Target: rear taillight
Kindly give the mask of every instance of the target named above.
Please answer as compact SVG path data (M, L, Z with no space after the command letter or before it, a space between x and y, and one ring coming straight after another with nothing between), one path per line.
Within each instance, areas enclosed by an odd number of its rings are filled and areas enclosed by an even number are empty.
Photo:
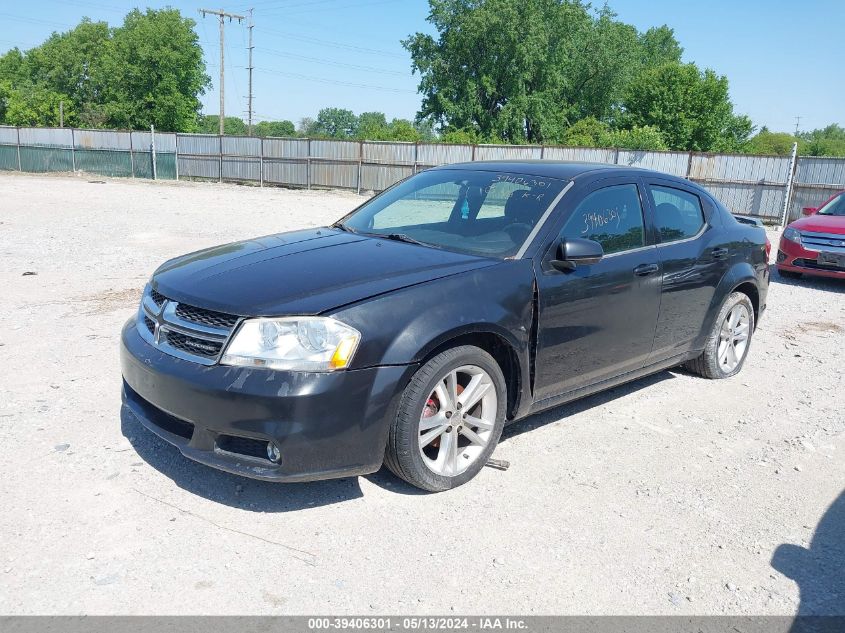
M765 252L766 250L767 262L770 257L770 255L772 247L771 241L769 239L766 235Z

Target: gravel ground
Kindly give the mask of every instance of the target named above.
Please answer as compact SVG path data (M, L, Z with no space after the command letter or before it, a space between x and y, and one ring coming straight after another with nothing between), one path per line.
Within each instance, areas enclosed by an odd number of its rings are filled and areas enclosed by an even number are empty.
M677 371L666 372L530 418L508 428L495 457L511 462L508 472L486 469L471 484L437 496L420 494L384 471L367 477L297 485L277 485L237 478L188 461L120 412L119 330L136 308L141 289L152 270L165 258L222 242L327 223L362 201L352 193L260 189L233 185L151 182L0 174L0 281L3 287L0 338L3 378L0 388L0 614L130 614L481 613L558 614L792 614L845 612L845 400L842 377L845 322L845 283L825 280L788 282L773 275L768 305L743 373L727 381L708 381Z

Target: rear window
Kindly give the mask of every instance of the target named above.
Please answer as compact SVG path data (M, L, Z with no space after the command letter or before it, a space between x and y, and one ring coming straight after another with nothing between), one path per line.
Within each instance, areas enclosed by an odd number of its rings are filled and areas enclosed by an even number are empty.
M675 188L656 186L651 186L650 190L655 210L655 224L662 243L671 242L689 238L699 234L705 223L704 215L699 197L691 193Z

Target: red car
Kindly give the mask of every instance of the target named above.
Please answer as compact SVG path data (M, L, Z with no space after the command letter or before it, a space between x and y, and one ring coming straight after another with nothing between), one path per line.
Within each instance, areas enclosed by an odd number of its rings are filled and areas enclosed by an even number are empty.
M779 274L785 277L797 278L804 274L845 279L845 191L840 191L818 208L804 207L803 212L805 216L789 224L781 236L776 263Z

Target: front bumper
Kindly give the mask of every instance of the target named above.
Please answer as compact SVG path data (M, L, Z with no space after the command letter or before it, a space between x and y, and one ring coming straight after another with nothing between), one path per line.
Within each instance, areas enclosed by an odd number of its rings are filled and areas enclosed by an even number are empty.
M817 260L819 255L819 251L807 249L802 246L791 241L781 238L776 260L776 266L779 271L793 272L822 277L845 279L845 269L836 268L819 264Z
M394 405L415 366L391 366L323 373L287 372L215 365L205 366L168 355L140 338L134 317L123 327L121 350L124 406L141 424L178 448L186 457L221 470L257 479L290 482L334 478L375 472L382 464L388 429ZM268 442L274 442L281 454L277 464L265 455Z

